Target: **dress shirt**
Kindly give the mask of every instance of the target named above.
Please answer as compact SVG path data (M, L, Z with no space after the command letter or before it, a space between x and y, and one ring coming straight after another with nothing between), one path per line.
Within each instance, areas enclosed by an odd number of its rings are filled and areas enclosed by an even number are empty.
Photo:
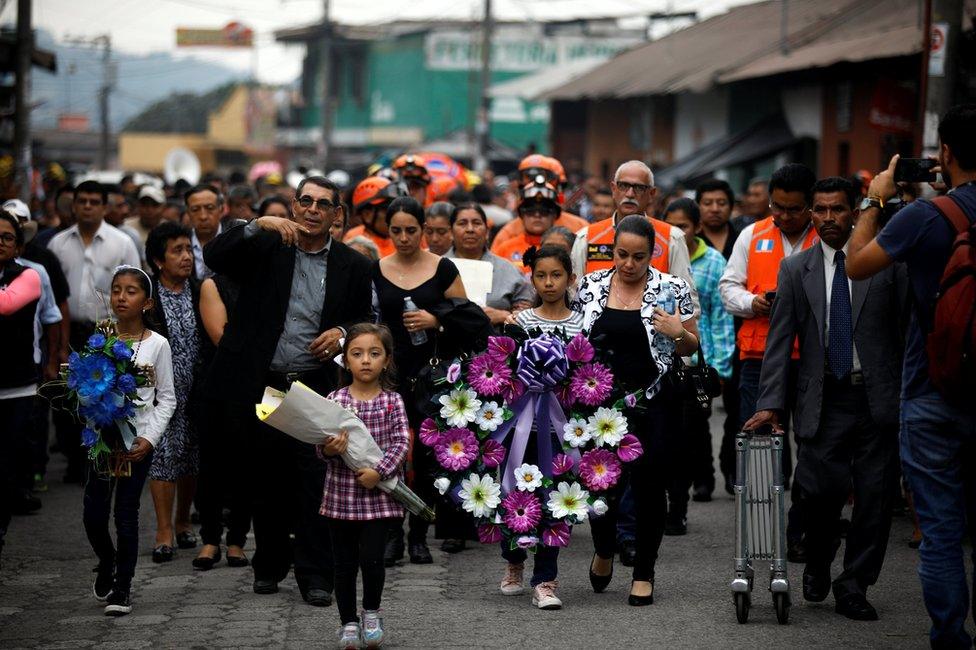
M50 325L61 322L62 318L61 312L56 303L49 275L43 265L21 258L16 258L16 262L37 272L41 280L41 296L37 305L34 323L34 362L40 364L42 360L42 353L40 344L43 333L43 326Z
M191 234L191 243L194 259L196 278L200 281L213 277L214 272L207 267L204 260L203 250L203 246L200 242L194 229ZM213 237L221 236L222 231L222 224L219 224L217 233Z
M320 333L322 312L324 301L328 254L331 246L330 238L322 249L315 251L307 252L295 246L295 262L290 295L283 331L279 339L271 364L270 369L277 372L299 372L321 368L321 363L309 350L309 346Z
M823 255L825 290L825 297L824 330L823 339L825 346L828 344L829 338L831 298L831 292L836 268L835 259L835 255L837 251L825 243L821 239L820 244ZM852 372L860 372L861 368L857 352L856 344L852 341L853 359ZM848 252L848 246L846 242L842 250L843 250L846 256ZM851 292L852 281L848 278L848 292Z
M68 298L69 309L72 320L78 322L94 322L108 318L111 314L110 305L111 283L116 267L126 265L141 268L138 252L130 237L104 221L94 235L90 244L86 247L76 224L56 235L49 244L49 249L57 256L66 275L70 291Z
M752 307L752 302L756 295L749 291L746 286L749 249L755 225L751 224L742 230L735 242L732 252L719 283L719 291L725 308L734 316L742 318L751 318L755 316ZM795 245L790 243L786 236L780 233L785 258L802 251L802 245L808 231L812 224L808 224L797 240Z

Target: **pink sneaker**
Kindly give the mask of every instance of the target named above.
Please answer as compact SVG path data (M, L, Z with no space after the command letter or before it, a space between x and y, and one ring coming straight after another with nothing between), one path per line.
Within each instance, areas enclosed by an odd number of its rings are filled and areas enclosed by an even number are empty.
M560 599L555 595L555 591L558 586L558 581L542 582L534 587L532 600L532 604L540 609L547 610L552 610L561 609L562 603Z
M500 585L500 589L501 593L508 596L518 595L524 592L523 579L523 574L524 564L514 564L508 563L506 567L506 573Z

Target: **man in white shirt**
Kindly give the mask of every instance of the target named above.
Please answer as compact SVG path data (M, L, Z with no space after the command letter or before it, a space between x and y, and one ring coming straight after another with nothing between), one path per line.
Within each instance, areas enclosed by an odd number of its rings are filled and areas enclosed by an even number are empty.
M140 268L140 258L135 245L128 236L104 221L107 198L105 187L94 181L86 181L76 186L72 207L77 223L53 237L48 247L57 257L66 275L70 291L68 302L71 321L67 333L62 329L61 361L66 363L70 348L80 350L94 330L95 322L111 317L110 303L111 283L114 271L120 264ZM60 448L68 457L67 481L81 480L83 470L80 440L80 429L69 416L66 421L62 414L55 417Z

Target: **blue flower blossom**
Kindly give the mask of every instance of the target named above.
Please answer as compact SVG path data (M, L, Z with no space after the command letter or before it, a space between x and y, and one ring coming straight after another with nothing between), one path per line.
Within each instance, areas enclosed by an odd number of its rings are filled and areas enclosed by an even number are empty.
M122 416L125 410L124 406L125 402L123 395L113 392L105 392L99 397L86 404L79 408L79 414L85 418L91 420L97 425L101 427L107 426L113 423Z
M96 400L113 386L116 374L115 364L104 354L93 354L81 358L74 371L69 371L69 387L77 390L79 401L83 404L89 404Z
M90 336L86 344L91 348L96 350L100 349L104 346L106 342L106 337L102 334L97 332Z
M135 391L137 387L136 379L129 373L121 374L117 381L117 386L119 390L125 394L129 394Z
M128 361L132 356L132 348L125 342L121 340L117 340L111 347L111 352L115 359L122 361Z
M97 432L92 429L88 427L84 427L81 433L82 437L82 442L85 447L91 447L96 444L98 437Z

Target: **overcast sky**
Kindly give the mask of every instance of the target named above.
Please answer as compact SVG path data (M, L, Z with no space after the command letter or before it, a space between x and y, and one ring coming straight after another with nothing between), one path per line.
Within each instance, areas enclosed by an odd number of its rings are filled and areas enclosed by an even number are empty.
M259 80L271 83L289 82L299 76L304 47L299 45L285 46L274 42L274 30L319 22L323 13L323 0L34 0L34 26L49 30L59 42L66 36L92 37L109 31L114 49L136 54L164 51L218 62L245 72L256 65ZM702 18L724 11L730 6L747 3L753 0L553 0L494 0L494 16L500 19L546 20L588 16L629 15L652 12L697 10ZM452 18L467 19L481 16L484 0L425 0L419 3L400 0L331 0L332 19L341 22L359 24L385 22L398 19ZM175 31L177 27L217 28L232 20L243 22L256 31L256 51L175 47ZM16 16L16 0L10 0L0 17L0 22L12 23Z

